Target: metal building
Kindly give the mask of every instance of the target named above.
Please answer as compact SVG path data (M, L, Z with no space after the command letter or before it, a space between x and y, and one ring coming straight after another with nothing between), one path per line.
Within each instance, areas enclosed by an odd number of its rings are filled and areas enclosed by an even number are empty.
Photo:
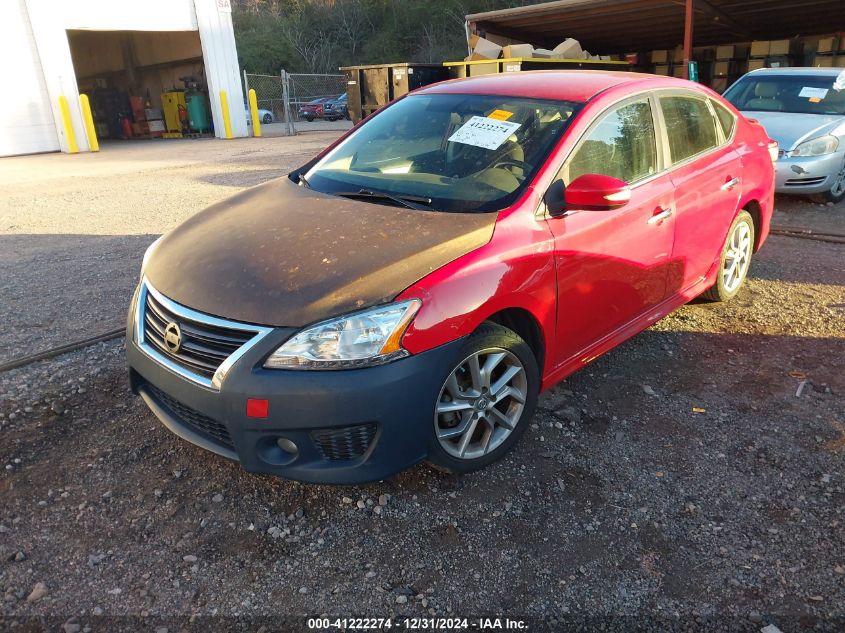
M187 78L196 78L206 92L215 137L226 136L220 91L227 93L230 136L247 136L248 132L232 22L230 0L147 0L141 3L124 0L76 0L69 2L50 0L3 0L0 4L0 75L3 81L3 93L0 97L0 156L53 151L70 151L74 141L80 152L90 150L79 95L110 83L129 85L154 105L161 101L161 93ZM66 99L66 112L61 106Z

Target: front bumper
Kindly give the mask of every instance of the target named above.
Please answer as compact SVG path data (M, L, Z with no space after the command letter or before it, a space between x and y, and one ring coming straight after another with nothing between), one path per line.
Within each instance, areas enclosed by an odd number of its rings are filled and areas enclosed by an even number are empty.
M290 330L274 330L239 359L229 371L219 391L196 384L154 360L137 345L134 339L134 307L127 330L126 349L132 391L141 396L165 427L191 443L238 462L249 472L268 473L296 480L317 483L352 484L382 479L424 460L433 436L434 403L448 371L457 363L461 340L381 366L350 370L324 371L265 370L262 361L290 335ZM269 416L263 420L246 416L246 402L249 398L269 400ZM280 448L279 439L286 448L295 445L296 453Z
M845 151L839 151L827 155L815 157L795 157L781 156L775 164L776 172L776 193L808 194L822 193L830 190L838 173L842 169L845 162Z

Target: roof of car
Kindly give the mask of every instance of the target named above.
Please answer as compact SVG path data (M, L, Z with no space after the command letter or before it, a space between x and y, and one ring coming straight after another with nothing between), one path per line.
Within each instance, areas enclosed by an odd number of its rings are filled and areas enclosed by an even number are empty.
M666 87L681 86L690 87L689 82L675 78L632 72L575 70L543 70L487 75L447 81L429 86L414 92L426 94L440 93L515 96L583 102L608 89L625 84L650 83Z
M778 74L782 75L787 74L806 75L811 74L825 76L837 76L845 72L845 68L831 67L780 67L776 68L764 68L751 71L747 74Z

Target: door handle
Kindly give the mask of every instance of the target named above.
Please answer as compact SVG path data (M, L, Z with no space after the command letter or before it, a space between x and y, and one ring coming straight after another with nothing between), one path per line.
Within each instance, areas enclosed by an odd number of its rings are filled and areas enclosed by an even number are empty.
M739 177L735 177L723 184L720 188L721 191L729 191L731 190L741 183L741 179Z
M658 208L655 213L652 217L648 219L647 223L650 225L656 224L670 217L673 213L672 208Z

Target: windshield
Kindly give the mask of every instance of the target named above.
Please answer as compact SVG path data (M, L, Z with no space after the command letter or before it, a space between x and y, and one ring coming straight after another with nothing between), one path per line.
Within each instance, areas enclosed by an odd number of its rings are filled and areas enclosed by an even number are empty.
M486 95L437 94L433 95L411 95L389 107L367 122L305 174L308 184L316 190L337 195L365 191L429 199L431 210L466 212L496 211L512 203L542 165L548 153L566 128L578 105L569 102Z
M800 113L805 114L840 115L845 114L845 86L833 75L791 74L787 75L748 75L729 88L723 96L738 109L744 111Z

